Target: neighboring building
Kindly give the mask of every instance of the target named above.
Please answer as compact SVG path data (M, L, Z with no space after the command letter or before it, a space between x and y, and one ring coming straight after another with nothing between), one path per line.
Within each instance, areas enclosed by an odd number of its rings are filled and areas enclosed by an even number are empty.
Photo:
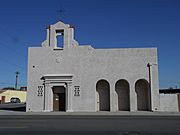
M27 103L27 111L54 111L85 112L108 111L160 111L159 87L157 57L157 48L132 48L110 49L95 49L89 45L79 45L77 41L74 38L74 29L71 25L58 22L57 23L48 27L46 40L42 43L42 47L30 47L28 51L28 80ZM62 40L61 44L58 42Z
M159 92L161 94L178 94L179 93L180 95L180 89L176 89L170 88L172 89L160 89Z
M27 86L23 86L19 88L21 89L19 90L23 91L27 91Z
M180 89L161 89L159 90L160 94L160 109L161 111L174 112L179 112L180 110Z
M0 103L7 103L11 101L11 98L19 98L21 102L26 102L26 91L12 90L0 90Z

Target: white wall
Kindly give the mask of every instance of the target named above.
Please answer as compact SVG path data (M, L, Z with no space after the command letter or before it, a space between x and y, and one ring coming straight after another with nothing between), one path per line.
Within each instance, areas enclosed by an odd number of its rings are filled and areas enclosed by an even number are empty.
M64 48L58 49L54 45L52 41L50 46L36 47L30 47L28 51L28 80L27 103L27 111L43 111L44 96L37 96L38 90L38 86L43 86L43 80L40 79L46 74L72 74L72 91L74 92L74 86L80 86L80 96L72 96L72 111L96 111L97 107L96 92L96 83L100 80L106 80L110 85L110 101L111 111L118 111L118 106L117 102L118 98L115 89L115 85L117 81L121 79L125 79L129 83L130 89L130 111L137 111L137 97L135 91L135 84L137 80L142 79L149 81L149 70L147 66L148 63L152 63L151 70L151 107L152 111L159 111L159 91L158 76L157 53L157 48L136 48L102 49L95 49L90 46L78 46L70 45L66 47L66 43L64 44ZM50 102L50 104L53 104L52 100L52 95L45 94L45 100ZM75 42L70 35L72 41L70 42ZM54 36L49 37L54 39ZM50 88L50 94L52 91Z
M161 111L172 112L178 112L179 111L178 106L178 99L177 94L160 94L160 107Z

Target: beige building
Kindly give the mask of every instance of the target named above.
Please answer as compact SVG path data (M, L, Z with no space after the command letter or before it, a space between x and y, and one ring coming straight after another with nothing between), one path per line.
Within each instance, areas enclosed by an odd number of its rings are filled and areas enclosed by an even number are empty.
M6 103L10 102L11 98L19 98L21 102L26 102L26 94L27 92L26 91L12 90L0 90L0 103Z

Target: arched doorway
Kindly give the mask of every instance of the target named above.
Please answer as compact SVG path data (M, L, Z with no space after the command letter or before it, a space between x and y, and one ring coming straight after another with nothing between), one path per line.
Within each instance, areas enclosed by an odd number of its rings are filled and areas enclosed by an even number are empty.
M110 111L110 88L109 83L105 80L102 80L98 81L96 85L97 99L97 110L100 111Z
M115 86L115 90L118 96L118 110L121 111L130 111L130 102L129 87L129 83L125 80L121 80L117 81L117 82Z
M137 110L140 111L149 111L150 109L150 98L149 83L148 84L147 80L141 79L137 81L136 80L135 87L135 91L137 95Z

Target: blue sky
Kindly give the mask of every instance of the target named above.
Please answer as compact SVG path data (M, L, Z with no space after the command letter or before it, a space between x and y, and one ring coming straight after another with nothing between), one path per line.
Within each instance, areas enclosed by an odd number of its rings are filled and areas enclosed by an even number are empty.
M41 42L45 39L47 26L54 23L59 20L75 25L76 29L75 37L80 44L90 44L95 48L119 48L152 47L157 47L158 49L159 72L160 88L176 87L180 88L180 8L180 0L12 0L0 0L0 75L0 87L10 86L14 86L15 80L15 71L20 71L19 80L19 86L26 86L27 80L27 48L31 46L40 46ZM64 10L62 14L57 11Z

